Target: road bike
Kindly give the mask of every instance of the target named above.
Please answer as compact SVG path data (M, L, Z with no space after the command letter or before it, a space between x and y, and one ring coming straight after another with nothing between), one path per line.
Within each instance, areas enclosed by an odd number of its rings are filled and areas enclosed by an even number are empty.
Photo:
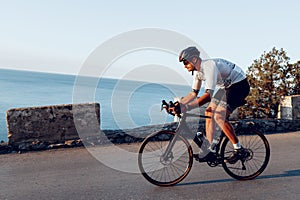
M151 134L144 139L139 149L138 160L138 166L143 177L151 183L160 186L172 186L182 181L189 173L193 164L194 159L200 162L198 158L197 154L193 154L193 150L190 141L182 135L193 134L186 121L187 118L192 117L208 118L208 116L201 115L190 113L183 113L177 117L179 117L179 122L175 131L164 130ZM223 132L220 135L218 144L216 146L216 153L214 157L206 161L205 162L211 167L222 166L226 173L237 180L250 180L255 178L263 172L267 166L270 158L270 147L268 141L264 135L252 127L242 128L234 131L243 147L243 156L235 163L231 164L225 161L228 156L232 154L233 150L233 146L229 140ZM199 143L197 142L200 149L203 151L207 150L208 140ZM165 107L167 102L163 101Z

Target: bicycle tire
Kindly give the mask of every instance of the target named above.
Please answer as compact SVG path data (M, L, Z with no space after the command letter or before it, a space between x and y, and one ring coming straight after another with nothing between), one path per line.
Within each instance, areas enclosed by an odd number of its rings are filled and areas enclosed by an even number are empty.
M175 132L169 131L159 131L161 132L154 133L145 138L139 149L138 161L138 165L141 172L144 178L154 185L163 186L171 186L176 184L183 180L187 176L191 169L193 162L193 153L192 148L189 142L183 137L179 135L168 160L161 160L162 156L167 146L175 134Z
M245 160L244 164L245 168L243 169L242 161L240 160L234 164L230 164L225 162L222 163L222 165L227 174L234 178L238 180L250 180L255 178L263 172L267 166L270 158L270 147L268 141L265 136L261 133L255 130L246 129L248 130L242 130L237 136L239 140L242 145L249 153L248 157ZM228 138L225 138L221 148L221 155L223 159L230 155L233 150L233 146Z

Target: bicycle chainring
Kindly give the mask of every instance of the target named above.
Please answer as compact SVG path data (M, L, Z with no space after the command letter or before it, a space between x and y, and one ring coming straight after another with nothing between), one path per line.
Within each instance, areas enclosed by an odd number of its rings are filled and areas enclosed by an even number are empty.
M222 163L222 160L220 156L217 156L216 158L212 160L208 160L207 163L210 167L215 167Z

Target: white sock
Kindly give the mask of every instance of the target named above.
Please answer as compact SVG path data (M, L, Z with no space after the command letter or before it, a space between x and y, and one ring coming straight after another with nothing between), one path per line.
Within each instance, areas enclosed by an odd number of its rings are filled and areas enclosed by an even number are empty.
M238 143L234 144L233 145L234 149L240 149L241 147L241 145L239 141Z
M214 148L213 149L211 145L208 149L210 152L215 153L216 153L216 150Z

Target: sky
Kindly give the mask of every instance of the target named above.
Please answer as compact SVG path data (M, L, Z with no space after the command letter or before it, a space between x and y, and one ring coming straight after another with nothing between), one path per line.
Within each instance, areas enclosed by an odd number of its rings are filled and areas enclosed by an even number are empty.
M245 70L265 51L270 51L273 47L285 49L292 62L300 61L300 14L299 10L300 2L295 0L267 0L263 1L259 0L246 1L236 0L218 1L214 0L180 1L175 0L169 1L153 0L149 1L131 0L126 1L66 0L0 0L0 68L71 74L79 74L82 67L93 51L104 43L119 35L135 30L150 28L172 31L191 39L201 46L210 57L220 57L233 61ZM180 69L177 55L146 50L142 56L138 52L120 56L118 60L112 61L111 67L105 75L112 77L125 76L118 73L123 69L132 70L132 66L145 66L151 64L157 65L161 64Z

